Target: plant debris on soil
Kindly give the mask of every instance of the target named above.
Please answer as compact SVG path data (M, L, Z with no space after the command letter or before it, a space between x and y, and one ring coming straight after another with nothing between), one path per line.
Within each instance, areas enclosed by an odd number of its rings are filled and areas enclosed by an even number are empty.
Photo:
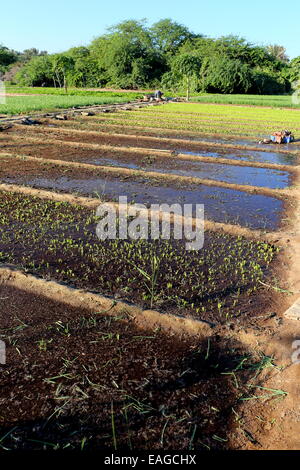
M88 289L134 302L144 306L197 317L215 323L224 322L233 317L242 321L255 312L255 305L259 305L261 313L266 308L271 298L260 295L260 283L269 272L268 267L279 249L267 243L254 241L219 233L206 232L204 246L200 251L186 251L185 240L144 240L108 240L102 241L97 238L96 229L99 219L93 211L79 206L72 206L67 203L48 201L22 195L2 192L0 196L0 261L21 266L27 271L73 284L77 287Z
M0 294L6 305L0 312L1 319L0 338L7 342L7 364L1 367L1 389L0 450L81 450L112 449L116 451L153 450L212 450L234 448L257 441L243 425L239 409L246 399L261 394L266 399L272 398L271 392L257 390L256 385L262 371L276 366L272 358L250 350L229 337L217 334L206 340L195 337L183 337L153 329L139 330L125 311L117 316L108 316L105 311L91 311L72 307L9 285L0 284Z
M153 108L77 117L70 114L63 120L41 118L36 126L13 125L0 135L0 266L0 340L6 344L6 361L0 364L1 377L0 450L103 450L131 452L135 450L179 450L194 451L265 448L267 432L275 430L275 445L290 424L299 421L291 383L284 380L290 374L290 345L298 328L282 329L284 310L299 289L294 280L290 291L290 267L297 273L298 248L296 237L298 231L296 207L299 199L299 146L259 146L258 141L273 125L298 131L298 114L289 111L192 104L171 104ZM120 195L128 197L128 203L204 204L205 217L212 230L205 230L203 247L199 251L186 250L187 239L177 240L171 225L170 238L147 239L149 226L141 224L139 240L125 239L99 240L96 229L101 220L96 214L96 201L117 201ZM60 291L73 286L74 302ZM290 409L277 405L288 397ZM111 305L108 309L98 302L99 297ZM209 161L197 161L197 156L211 157ZM95 308L85 299L95 297ZM89 202L77 195L93 197ZM48 193L29 188L48 189ZM278 358L281 347L285 355Z

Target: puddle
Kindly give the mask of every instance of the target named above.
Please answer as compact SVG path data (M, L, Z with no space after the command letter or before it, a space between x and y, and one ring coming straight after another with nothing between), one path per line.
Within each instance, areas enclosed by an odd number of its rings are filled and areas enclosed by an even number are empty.
M50 179L41 177L28 178L12 177L2 182L25 184L38 188L77 193L87 196L105 198L109 200L117 200L120 195L128 197L128 201L146 204L155 203L205 204L205 218L219 222L238 224L255 229L263 229L274 230L278 228L283 207L283 201L268 196L258 195L253 195L240 191L216 187L203 186L196 186L183 190L170 187L150 186L149 182L133 182L100 178L81 179L77 178L58 177Z
M294 166L299 164L299 160L297 156L293 155L272 152L241 150L235 150L234 152L214 151L212 152L205 150L197 152L186 151L185 149L178 149L177 151L184 154L188 155L201 156L209 156L217 158L223 158L239 160L253 162L259 162L277 164Z
M187 176L206 179L210 179L244 185L253 185L253 186L283 189L289 185L290 176L288 172L262 168L242 167L238 166L192 161L187 161L172 159L167 159L164 161L158 158L154 160L154 165L143 165L143 162L139 163L128 162L128 159L119 157L119 159L108 159L108 158L80 160L91 164L120 167L132 169L141 169L144 171L152 171L160 173L166 173L175 174L181 176Z

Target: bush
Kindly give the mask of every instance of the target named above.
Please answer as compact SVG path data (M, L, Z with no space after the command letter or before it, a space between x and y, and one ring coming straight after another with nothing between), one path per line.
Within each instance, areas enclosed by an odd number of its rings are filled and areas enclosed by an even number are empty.
M210 93L223 93L227 94L234 93L247 93L251 87L252 83L252 74L250 66L244 64L239 60L229 60L224 57L219 58L214 58L211 60L207 58L202 65L200 73L200 82L202 91Z
M256 94L270 95L281 94L288 92L290 87L287 81L282 77L277 76L269 72L266 72L255 70L252 73L252 80L251 93Z

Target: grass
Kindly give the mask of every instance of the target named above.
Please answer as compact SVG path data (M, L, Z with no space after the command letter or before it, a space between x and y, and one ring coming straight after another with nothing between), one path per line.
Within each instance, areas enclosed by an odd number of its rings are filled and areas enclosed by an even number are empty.
M121 103L125 103L131 100L137 99L140 96L136 93L127 94L113 93L104 93L106 94L94 95L85 95L81 96L73 95L61 95L19 96L7 97L6 104L0 104L0 115L3 114L9 115L20 114L36 111L52 111L63 108L69 108L83 106L108 104Z
M5 89L7 93L19 93L32 95L33 94L43 95L74 96L84 96L113 97L111 96L121 97L126 96L132 99L132 96L139 97L143 96L141 92L124 90L125 91L102 91L98 89L93 90L91 89L69 87L66 95L64 88L44 87L25 87L9 85L6 85Z
M197 102L208 103L232 104L256 106L285 107L291 107L300 108L300 103L296 105L292 103L292 95L255 95L223 94L202 94L200 95L196 95L191 97L191 101Z
M292 95L257 95L235 94L222 94L201 93L195 94L191 97L191 102L223 104L229 104L253 106L264 106L278 108L286 108L291 107L296 108L300 108L300 104L292 104ZM90 98L94 97L101 98L124 98L126 102L128 100L142 97L147 92L139 91L130 91L126 90L117 92L103 91L96 89L85 89L70 87L66 96L64 89L51 87L28 87L13 85L7 85L6 88L7 93L15 93L59 96L70 97L72 96ZM179 93L165 92L165 96L169 97L178 96L185 96Z

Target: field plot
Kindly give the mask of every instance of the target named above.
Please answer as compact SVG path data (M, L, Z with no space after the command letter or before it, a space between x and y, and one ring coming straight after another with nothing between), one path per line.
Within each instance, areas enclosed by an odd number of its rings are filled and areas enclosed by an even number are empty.
M139 449L150 450L168 449L205 450L236 448L249 444L249 425L245 423L241 428L232 410L237 413L239 400L251 397L253 392L249 387L253 378L261 375L267 367L274 367L273 361L229 338L201 340L195 336L184 338L155 329L151 325L140 330L125 309L108 314L105 310L71 306L63 302L18 288L12 285L0 285L0 295L7 298L5 312L1 311L1 338L8 342L8 363L2 376L0 402L3 408L1 419L2 450L88 450L107 449L134 451ZM230 373L239 367L235 374L239 387L232 381Z
M253 413L268 421L274 398L287 396L283 390L264 387L265 373L279 370L272 355L264 353L262 345L275 335L284 311L294 299L294 286L287 275L298 252L296 243L300 148L296 146L260 146L256 140L280 126L298 133L297 120L299 111L195 104L168 104L157 107L98 114L94 116L70 116L64 122L44 117L35 127L16 123L9 129L0 133L0 264L10 270L14 266L23 282L17 283L12 272L0 286L0 296L10 295L6 314L2 311L0 337L9 343L8 354L14 366L22 356L19 367L7 366L3 398L11 404L0 420L0 429L5 438L0 444L9 448L93 448L98 445L113 449L188 449L259 448L258 434L263 439L265 426L242 421L248 412L248 400L253 404ZM100 241L95 233L99 220L94 209L103 201L115 208L119 196L127 196L129 204L204 204L206 229L203 249L188 252L184 239L119 239ZM107 307L93 308L83 303L69 305L63 296L43 300L43 292L35 292L36 281L48 286L45 280L61 285L74 288L74 298L91 291L106 299ZM19 391L10 395L10 382L14 379L29 399L34 393L41 397L32 408ZM174 326L179 320L185 326L180 335ZM35 278L30 286L23 272ZM22 409L22 423L17 409ZM21 316L20 305L26 306ZM30 377L30 390L25 378Z

